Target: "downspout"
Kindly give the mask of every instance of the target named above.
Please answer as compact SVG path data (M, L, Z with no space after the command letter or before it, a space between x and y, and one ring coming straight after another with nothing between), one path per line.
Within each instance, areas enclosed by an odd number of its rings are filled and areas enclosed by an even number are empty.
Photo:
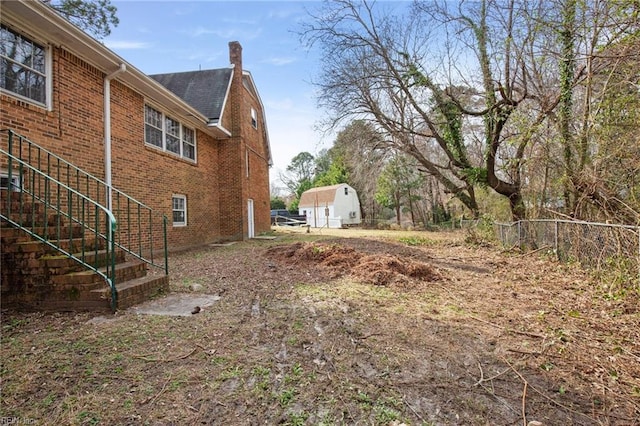
M107 208L112 212L112 193L111 158L111 122L110 99L110 81L119 74L126 71L126 65L121 62L119 69L106 76L104 82L104 146L105 152L104 156L105 166L105 172L106 194Z

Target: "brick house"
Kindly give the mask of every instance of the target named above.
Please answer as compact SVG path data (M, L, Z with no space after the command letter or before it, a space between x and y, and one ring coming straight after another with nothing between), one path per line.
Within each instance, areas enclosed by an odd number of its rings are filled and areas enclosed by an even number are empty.
M242 66L242 48L238 42L229 42L230 66L220 69L148 76L63 18L41 1L1 1L0 58L0 130L9 130L105 183L110 195L92 195L114 212L125 209L111 192L116 190L169 218L165 239L172 250L216 242L249 238L270 229L269 169L272 163L263 105L251 75ZM21 176L13 165L10 179L7 158L0 159L0 176L4 189L9 184L28 187L29 181L16 182ZM143 226L121 220L117 227L134 230ZM153 228L154 241L161 241L161 230ZM0 148L6 149L7 139L4 133ZM3 272L3 292L7 280Z

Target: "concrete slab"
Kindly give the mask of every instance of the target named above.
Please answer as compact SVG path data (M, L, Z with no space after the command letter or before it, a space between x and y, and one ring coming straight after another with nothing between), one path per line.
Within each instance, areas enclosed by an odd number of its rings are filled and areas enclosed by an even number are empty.
M208 245L211 247L225 247L233 245L237 242L233 241L232 242L220 243L212 243Z
M184 293L171 294L165 297L149 301L129 308L129 311L138 314L162 315L171 316L191 316L199 313L212 305L222 297L215 295L193 294Z
M119 320L119 317L115 316L108 317L106 316L98 316L88 320L86 323L89 324L99 325L114 322Z

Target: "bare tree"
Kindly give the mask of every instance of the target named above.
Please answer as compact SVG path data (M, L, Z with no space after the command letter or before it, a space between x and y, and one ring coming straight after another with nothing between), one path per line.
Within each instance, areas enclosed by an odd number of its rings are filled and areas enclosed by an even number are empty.
M42 0L71 22L91 34L98 39L102 39L111 33L111 28L115 27L119 24L119 20L116 15L117 9L109 0Z
M588 218L593 216L591 211L610 220L616 215L620 221L635 223L639 215L624 200L627 189L616 188L621 180L611 176L605 164L620 166L613 158L634 158L637 145L633 130L624 125L628 132L621 132L621 120L630 125L633 121L623 118L632 115L638 100L637 91L638 73L633 71L638 59L638 4L632 1L606 2L602 1L580 2L573 0L551 0L540 2L540 8L529 10L528 21L539 25L540 30L535 41L539 48L530 57L527 67L533 87L542 88L559 101L558 109L548 108L546 135L539 135L549 142L546 148L545 176L555 176L558 186L549 190L550 205L576 218ZM533 98L542 105L546 97L538 90ZM614 134L619 136L613 144L606 139ZM609 151L614 148L615 156Z
M461 2L456 6L448 2L416 2L411 10L384 11L374 3L345 0L327 2L327 8L312 16L313 21L305 26L302 34L306 42L321 47L324 65L319 82L321 104L333 113L334 123L348 117L356 116L371 121L385 133L388 147L403 151L416 159L421 168L437 180L475 214L479 212L473 189L477 185L487 185L509 200L513 218L523 218L525 213L522 191L521 168L529 139L515 136L508 124L513 113L527 105L528 91L522 46L532 35L516 33L515 28L534 28L518 24L526 15L519 10L521 2ZM480 147L474 156L472 146Z
M292 158L291 162L286 169L286 173L282 173L278 176L280 180L290 192L298 197L306 190L310 188L315 174L315 157L308 152L301 152Z
M363 219L373 224L380 210L375 200L378 177L385 164L384 139L371 123L363 121L356 120L343 128L337 135L334 145L331 149L333 156L340 159L347 171L349 184L357 191Z
M637 170L638 136L637 118L639 74L637 70L640 24L638 20L639 4L632 1L594 2L579 3L580 24L576 29L576 37L579 42L576 48L581 67L581 77L572 92L577 101L574 113L576 118L573 148L578 159L570 177L573 191L573 197L570 212L577 217L589 217L588 210L595 208L601 218L629 223L638 223L640 216L637 203L633 209L631 183ZM606 136L614 136L614 141L604 135L611 130L615 131ZM621 162L625 158L631 160Z
M612 125L626 116L635 116L629 102L616 104L620 114L611 114L616 95L628 100L637 92L638 73L633 75L625 64L637 64L630 55L638 50L639 6L634 0L579 2L575 0L487 1L416 1L410 10L391 3L380 4L350 0L330 0L302 30L303 40L321 49L324 62L318 83L321 104L332 113L333 125L351 116L370 121L385 136L383 148L401 150L416 159L420 167L473 212L479 212L474 190L478 185L489 187L508 199L513 219L525 217L525 194L531 197L539 211L560 207L576 217L584 216L589 208L628 222L637 221L637 210L633 208L634 187L606 174L617 155L634 159L637 133L633 128L624 134L631 142L617 145L599 138L614 134ZM625 174L632 176L637 162L626 162ZM628 127L634 120L624 120Z

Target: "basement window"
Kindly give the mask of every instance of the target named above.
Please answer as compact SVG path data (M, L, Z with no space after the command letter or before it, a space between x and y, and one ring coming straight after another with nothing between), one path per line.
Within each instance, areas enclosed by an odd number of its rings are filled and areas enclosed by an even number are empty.
M11 181L11 190L15 192L21 191L20 190L21 186L19 177L14 174L12 174ZM5 190L9 188L9 180L8 173L4 173L0 174L0 189L5 189Z
M178 227L187 226L187 203L185 195L173 195L172 200L172 208L173 226Z

